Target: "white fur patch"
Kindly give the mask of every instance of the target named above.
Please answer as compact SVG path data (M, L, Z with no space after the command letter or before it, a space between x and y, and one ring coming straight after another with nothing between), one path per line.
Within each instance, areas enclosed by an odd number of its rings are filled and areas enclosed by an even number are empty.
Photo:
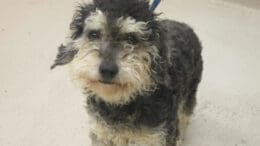
M78 49L78 52L71 64L70 67L72 78L80 82L83 88L88 88L89 84L94 81L98 81L100 77L99 76L99 67L101 62L100 53L99 55L100 46L99 42L91 41L88 40L84 34L83 36L74 41L73 42L73 46ZM97 9L96 10L95 12L91 12L90 16L87 17L85 21L85 25L84 29L85 31L92 30L105 30L106 25L107 21L106 17L101 10Z
M85 30L90 30L88 29L95 30L104 30L107 23L107 19L106 17L101 10L97 9L96 11L91 13L89 17L87 17L87 19L85 21Z
M134 98L136 94L141 94L145 92L153 90L155 86L154 81L153 79L152 81L151 75L153 74L153 70L151 68L151 64L153 59L156 59L152 57L158 57L158 51L156 47L152 47L148 49L146 48L137 48L134 50L124 58L120 60L119 64L120 68L119 74L118 76L118 80L120 83L127 84L127 91L123 97L122 95L123 101L123 102L127 102ZM152 56L149 54L153 54Z
M147 29L147 23L142 21L137 21L133 18L131 17L123 18L125 17L120 17L117 21L117 25L120 27L121 31L121 32L128 33L137 33L144 34L148 32L150 31L148 30Z
M78 49L78 53L75 55L74 59L71 63L70 66L70 70L73 81L74 80L78 81L82 87L84 90L84 88L88 88L90 82L99 80L99 67L101 62L101 58L99 56L99 50L98 43L96 42L92 42L88 41L83 37L81 37L74 42L74 46Z
M152 47L148 49L142 48L138 48L129 53L126 57L118 60L119 70L118 74L114 80L115 84L105 84L98 82L101 78L99 72L99 67L102 59L100 57L99 50L97 42L89 42L80 37L76 42L77 47L80 48L78 53L71 64L71 68L72 78L80 82L83 89L87 89L87 93L97 95L105 101L109 103L118 104L124 104L130 101L134 98L136 94L141 94L144 92L149 91L154 89L154 82L151 77L153 70L151 70L151 63L154 58L151 56L158 57L158 51L156 47ZM153 54L152 56L149 54Z

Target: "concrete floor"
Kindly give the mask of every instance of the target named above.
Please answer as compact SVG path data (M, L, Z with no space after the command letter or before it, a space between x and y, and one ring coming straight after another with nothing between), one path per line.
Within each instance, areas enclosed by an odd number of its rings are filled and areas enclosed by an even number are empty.
M87 127L88 126L86 113L84 109L84 103L85 99L81 94L78 88L73 85L68 77L68 71L66 67L60 67L53 71L48 70L57 52L57 46L64 40L76 1L70 0L0 0L0 121L0 146L89 146ZM188 129L184 146L260 146L260 76L260 27L260 10L258 6L250 8L245 5L224 2L220 0L164 0L157 12L164 12L163 17L183 21L193 26L202 41L204 48L203 53L205 64L203 79L199 89L198 104L190 126Z

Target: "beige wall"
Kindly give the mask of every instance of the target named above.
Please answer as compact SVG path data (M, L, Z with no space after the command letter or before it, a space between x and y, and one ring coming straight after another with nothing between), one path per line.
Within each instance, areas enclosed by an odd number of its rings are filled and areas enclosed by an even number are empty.
M48 70L57 52L57 48L66 36L73 10L78 2L87 0L0 0L0 146L91 146L88 137L88 119L85 108L85 97L70 80L68 67L59 67L52 71ZM169 18L187 23L192 26L202 42L203 46L204 71L198 94L198 103L187 132L183 146L260 146L260 67L260 40L260 33L259 29L260 23L260 9L245 9L233 1L244 2L248 0L163 0L157 10L158 13L163 12L160 18ZM249 4L255 7L253 2L260 0L250 0ZM223 5L214 1L224 1ZM225 2L231 2L227 6Z
M248 7L256 8L260 8L260 0L222 0L225 1L229 1L229 2L241 4Z

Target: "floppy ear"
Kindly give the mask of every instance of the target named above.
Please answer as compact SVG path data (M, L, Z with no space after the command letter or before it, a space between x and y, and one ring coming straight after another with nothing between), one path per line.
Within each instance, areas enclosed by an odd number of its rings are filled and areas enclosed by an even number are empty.
M76 54L77 54L78 50L73 47L73 40L75 40L81 36L83 32L85 23L84 24L86 17L88 17L93 10L94 12L96 8L93 4L89 4L81 3L83 4L79 4L73 17L72 21L70 25L70 29L71 33L70 35L71 43L69 43L66 45L61 45L58 50L58 54L54 63L51 67L51 69L53 69L57 66L60 65L64 65L70 63L73 59Z
M52 64L51 69L53 69L57 66L60 65L64 65L70 63L73 59L75 55L76 55L78 51L75 49L73 49L71 44L69 44L66 46L64 46L63 44L59 47L58 52L58 53L55 60L53 66Z

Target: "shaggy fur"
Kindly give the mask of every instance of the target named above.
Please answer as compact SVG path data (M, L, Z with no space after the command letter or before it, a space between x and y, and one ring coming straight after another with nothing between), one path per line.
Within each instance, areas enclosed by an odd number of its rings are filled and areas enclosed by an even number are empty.
M90 4L81 4L77 9L70 27L71 33L68 39L67 43L62 44L54 64L51 68L55 68L55 66L70 63L72 78L79 81L87 96L87 109L91 119L91 136L93 146L179 146L181 142L189 117L192 113L196 103L196 93L198 85L201 79L202 67L201 47L200 42L191 28L185 24L170 20L158 20L156 15L151 9L147 0L95 0Z

